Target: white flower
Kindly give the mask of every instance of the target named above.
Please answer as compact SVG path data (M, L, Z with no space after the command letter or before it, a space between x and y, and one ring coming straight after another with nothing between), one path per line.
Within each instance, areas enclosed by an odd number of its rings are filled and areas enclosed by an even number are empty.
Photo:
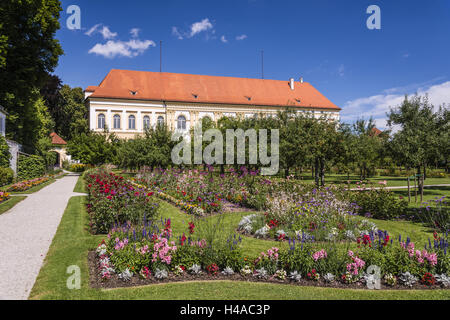
M356 240L356 238L352 230L346 230L345 233L346 238L352 240Z
M442 286L446 288L450 287L450 277L445 274L438 274L434 275L435 278L437 283L442 285Z
M121 273L117 276L122 280L125 281L129 281L131 278L133 274L132 274L128 268L126 269Z
M189 269L189 270L192 274L196 274L197 275L202 273L201 266L196 264L193 264Z
M157 269L154 275L155 277L155 278L159 279L163 279L168 277L168 273L167 270L162 269L161 271L161 269Z
M287 274L285 270L277 270L275 273L275 277L277 277L279 279L284 280L286 278Z
M252 272L251 268L247 265L245 266L241 269L241 274L246 275L252 274Z
M263 279L267 278L268 274L264 267L259 268L261 269L256 269L254 274L253 275L253 276L258 278Z
M255 237L257 237L258 238L267 236L268 233L270 229L266 224L265 226L255 231Z
M293 281L299 282L300 281L302 277L300 273L297 272L299 271L294 271L290 273L289 278Z
M323 276L323 277L326 282L333 282L335 278L335 276L333 275L334 274L328 273Z
M234 273L233 269L230 267L226 267L221 273L228 276L231 275L235 274Z

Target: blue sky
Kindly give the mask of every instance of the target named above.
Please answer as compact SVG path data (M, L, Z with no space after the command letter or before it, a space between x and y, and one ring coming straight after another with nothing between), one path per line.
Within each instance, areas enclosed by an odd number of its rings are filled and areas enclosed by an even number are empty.
M160 41L163 41L163 71L169 72L257 78L261 78L261 50L264 50L264 78L283 80L302 77L340 107L343 121L351 122L361 117L373 116L381 129L385 126L385 111L400 103L404 94L427 93L434 104L450 103L450 0L412 1L319 0L271 1L266 0L188 1L149 1L63 0L62 4L61 27L57 34L65 52L55 72L66 83L72 86L98 85L110 69L122 69L159 71ZM370 5L378 5L381 10L381 30L369 30L365 24L370 15L365 12ZM81 30L67 29L66 22L70 15L65 12L70 5L78 5L81 10Z

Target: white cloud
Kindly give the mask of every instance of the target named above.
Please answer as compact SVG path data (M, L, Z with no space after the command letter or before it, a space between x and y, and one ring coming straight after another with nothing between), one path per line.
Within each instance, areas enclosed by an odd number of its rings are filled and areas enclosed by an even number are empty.
M180 32L179 32L177 27L173 26L172 29L172 34L178 38L180 40L182 40L184 38Z
M139 34L140 30L139 28L132 28L130 31L130 33L133 38L137 38Z
M213 24L208 20L210 19L206 18L198 22L193 23L190 27L190 30L187 32L181 30L174 26L172 28L172 34L180 40L184 39L185 38L191 38L198 34L202 32L206 32L206 31L211 30L211 34L215 35L215 30L213 28ZM214 36L212 37L207 33L206 38L207 40L212 39L216 39L216 37Z
M103 26L102 30L100 32L102 35L104 39L111 39L116 37L117 35L117 33L111 32L107 26Z
M91 36L95 33L99 33L102 34L103 38L106 39L111 39L116 37L117 35L117 33L113 32L110 31L109 27L105 26L102 27L104 28L99 29L100 26L102 26L101 22L100 24L97 24L90 28L85 34L86 35Z
M346 102L341 111L341 119L345 122L353 122L359 118L363 118L368 119L372 116L378 128L383 129L387 128L386 120L387 118L386 113L390 111L390 107L394 108L398 106L403 102L405 94L412 95L416 93L422 96L427 95L430 103L437 107L443 104L450 104L450 80L442 83L420 88L412 89L411 86L405 86L410 90L399 93L399 88L386 89L382 94L360 98Z
M101 24L97 24L95 25L88 30L85 34L86 35L90 36L97 30L100 25L101 27Z
M236 40L241 41L239 40L243 40L247 38L247 35L246 34L242 34L244 35L236 36Z
M202 20L203 21L193 23L191 26L190 38L197 34L201 32L206 31L213 28L213 26L209 20L210 19L206 18Z
M223 34L220 39L223 43L227 43L228 41Z
M121 57L135 57L139 55L144 53L150 46L154 47L157 45L151 40L146 40L142 41L137 39L132 39L126 42L110 40L104 44L99 43L89 50L89 53L94 53L94 54L103 56L111 59L117 56Z

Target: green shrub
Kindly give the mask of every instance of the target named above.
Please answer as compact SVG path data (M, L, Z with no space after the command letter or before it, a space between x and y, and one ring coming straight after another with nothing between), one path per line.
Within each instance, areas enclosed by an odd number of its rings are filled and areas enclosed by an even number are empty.
M9 147L6 141L5 136L4 138L1 134L0 137L0 167L7 168L9 168L11 155L9 151Z
M385 188L377 189L373 188L369 190L361 190L349 193L350 201L358 205L358 213L362 215L368 215L371 217L378 219L390 219L404 215L406 212L408 204L407 201L399 198L392 192Z
M426 173L426 177L429 178L447 178L449 175L444 172L444 170L433 169L431 170L427 170Z
M73 172L84 172L87 168L88 167L84 164L73 164L71 165L70 165L68 170L69 170Z
M21 154L18 159L18 180L24 180L36 178L41 176L45 174L45 163L43 158L39 156L35 155L31 155L27 156Z
M0 186L2 186L7 185L12 183L14 179L14 173L12 169L10 168L8 168L0 167Z

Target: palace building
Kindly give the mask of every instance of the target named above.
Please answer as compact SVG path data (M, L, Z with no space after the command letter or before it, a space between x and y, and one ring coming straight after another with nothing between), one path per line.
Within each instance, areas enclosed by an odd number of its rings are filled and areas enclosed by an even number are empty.
M146 127L164 123L172 130L187 131L204 117L208 117L215 122L223 116L240 117L251 117L257 114L272 115L287 108L319 118L324 117L338 121L340 109L310 84L300 78L298 82L292 78L287 81L199 75L158 72L152 72L121 70L112 69L98 86L89 86L85 91L85 100L89 111L90 129L100 132L107 128L122 138L131 138L138 134L143 133Z

